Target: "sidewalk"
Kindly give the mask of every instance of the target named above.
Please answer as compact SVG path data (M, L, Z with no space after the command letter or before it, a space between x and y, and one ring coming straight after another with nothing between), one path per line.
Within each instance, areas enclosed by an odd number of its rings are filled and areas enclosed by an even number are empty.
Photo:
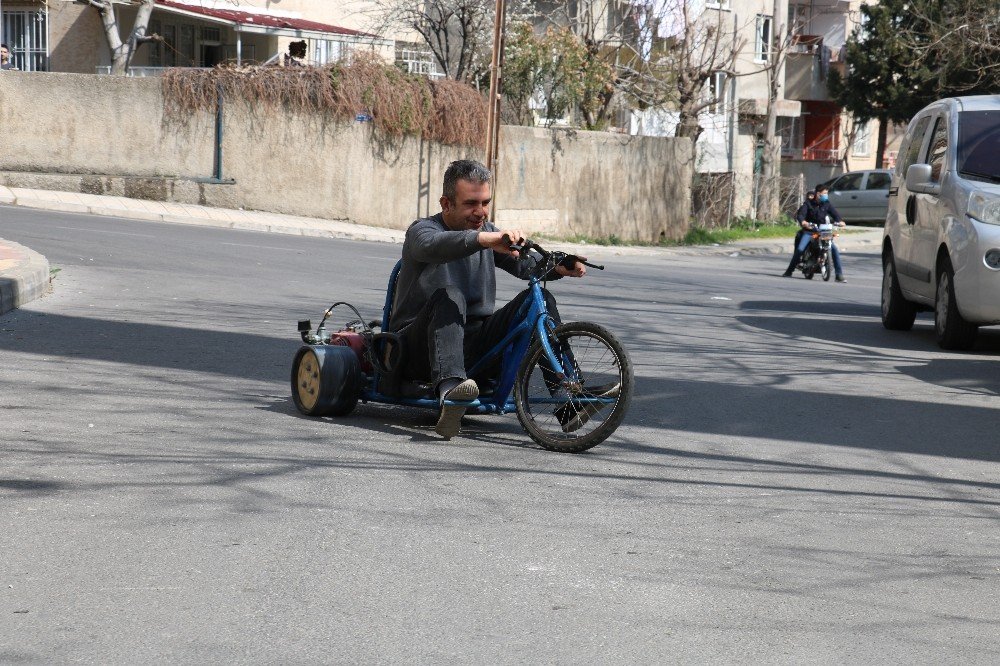
M45 257L17 243L0 239L0 315L10 311L44 294L50 285L49 264Z
M31 208L179 224L189 224L295 235L395 243L403 243L404 231L308 217L143 200L120 197L0 186L0 203ZM742 256L768 254L791 254L793 238L783 239L748 240L726 245L665 247L589 245L563 242L546 242L548 246L598 259L603 256L644 255L704 256L709 255ZM43 293L40 284L48 285L48 264L44 257L16 244L0 239L0 291L3 297L1 313L7 311L8 300L16 307ZM882 240L882 228L866 229L862 232L841 234L837 245L844 251L877 252ZM44 263L44 280L40 271L40 261ZM7 265L5 261L21 263Z

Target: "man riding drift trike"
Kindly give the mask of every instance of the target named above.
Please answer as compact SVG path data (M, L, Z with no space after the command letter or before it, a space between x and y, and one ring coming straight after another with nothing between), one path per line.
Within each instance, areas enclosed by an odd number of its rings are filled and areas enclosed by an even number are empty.
M487 221L491 173L478 162L465 160L452 163L445 173L441 213L413 223L407 231L401 258L391 278L379 334L358 319L353 332L343 331L324 341L323 331L301 333L308 346L301 348L292 367L292 395L299 410L312 415L349 412L357 399L438 408L439 416L435 430L446 439L458 434L464 413L516 413L529 435L546 449L579 452L602 442L617 428L627 410L633 383L631 364L621 344L603 327L584 322L561 325L554 297L541 286L546 280L585 276L587 267L602 268L573 255L547 251L525 238L519 230L499 230ZM494 313L497 266L529 283L528 288Z

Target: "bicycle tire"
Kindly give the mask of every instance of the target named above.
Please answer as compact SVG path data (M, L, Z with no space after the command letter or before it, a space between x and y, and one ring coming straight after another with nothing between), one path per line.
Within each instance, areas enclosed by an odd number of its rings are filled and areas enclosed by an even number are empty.
M545 378L546 371L540 363L545 357L541 341L534 340L521 362L514 387L514 399L519 421L532 440L547 450L568 453L579 453L604 442L621 424L628 410L634 386L634 376L631 362L622 344L604 327L588 322L574 322L558 326L549 336L556 353L571 360L581 381L569 387L558 385L550 378ZM612 398L614 403L604 403Z

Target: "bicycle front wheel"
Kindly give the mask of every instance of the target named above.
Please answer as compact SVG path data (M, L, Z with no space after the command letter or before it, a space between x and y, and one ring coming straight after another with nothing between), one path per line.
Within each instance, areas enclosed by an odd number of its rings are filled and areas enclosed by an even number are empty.
M533 342L521 363L514 389L514 397L519 421L532 439L544 448L552 451L576 453L589 449L606 440L620 425L628 409L634 384L632 365L622 345L611 333L601 326L586 322L575 322L559 326L549 334L549 341L564 373L552 367L539 340Z

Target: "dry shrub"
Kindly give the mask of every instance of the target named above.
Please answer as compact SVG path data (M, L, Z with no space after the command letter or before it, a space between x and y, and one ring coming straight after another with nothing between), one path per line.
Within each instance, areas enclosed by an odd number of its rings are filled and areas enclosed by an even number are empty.
M417 136L443 143L484 147L486 132L486 104L480 93L468 85L451 80L431 80L423 76L407 74L372 54L362 54L348 61L321 67L219 67L209 70L187 69L169 69L161 77L167 115L177 117L195 111L215 110L218 90L226 101L239 100L251 106L261 106L268 109L325 114L346 121L353 121L361 112L370 116L376 132L388 137Z

